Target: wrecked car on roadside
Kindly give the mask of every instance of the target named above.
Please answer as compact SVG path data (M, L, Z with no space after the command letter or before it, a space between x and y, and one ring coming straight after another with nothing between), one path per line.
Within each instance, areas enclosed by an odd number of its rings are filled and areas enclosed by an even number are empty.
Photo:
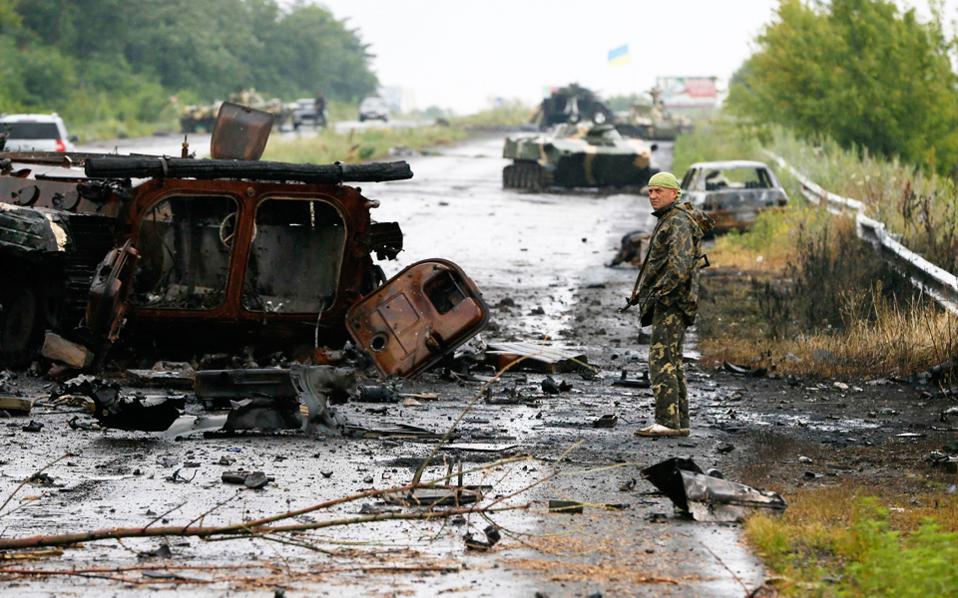
M284 350L293 355L312 355L317 346L338 347L350 338L371 357L383 374L414 375L480 331L490 314L476 286L457 265L442 259L415 263L388 282L372 257L394 259L404 245L399 224L374 222L370 212L380 204L349 184L409 179L413 176L407 162L311 165L259 161L273 122L270 114L226 102L214 129L210 159L191 158L185 143L182 157L65 153L0 153L0 364L26 366L39 354L45 338L62 337L90 355L90 370L100 365L107 350L118 341L172 356L253 346L262 351Z
M734 161L704 162L691 164L682 179L683 198L691 202L693 206L707 213L715 221L714 230L718 232L733 230L745 231L751 227L761 211L783 207L788 203L788 196L770 168L761 161Z

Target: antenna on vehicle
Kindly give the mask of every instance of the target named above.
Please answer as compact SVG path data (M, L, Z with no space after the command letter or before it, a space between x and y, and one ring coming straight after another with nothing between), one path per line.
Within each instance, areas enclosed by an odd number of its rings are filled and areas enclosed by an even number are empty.
M189 149L188 134L184 134L184 139L181 146L181 158L189 158Z

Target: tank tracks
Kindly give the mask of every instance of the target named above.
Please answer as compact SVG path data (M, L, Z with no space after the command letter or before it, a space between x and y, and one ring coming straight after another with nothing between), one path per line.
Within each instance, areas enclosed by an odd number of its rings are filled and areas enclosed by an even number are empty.
M520 189L538 191L551 186L553 182L551 175L537 163L532 161L515 161L514 163L506 166L503 170L503 188Z

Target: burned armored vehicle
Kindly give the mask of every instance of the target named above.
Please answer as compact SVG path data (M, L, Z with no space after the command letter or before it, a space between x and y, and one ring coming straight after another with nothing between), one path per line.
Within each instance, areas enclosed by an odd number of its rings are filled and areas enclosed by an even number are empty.
M734 230L744 231L750 228L761 211L780 208L788 204L788 196L770 168L762 162L738 160L740 161L704 162L692 164L682 178L683 197L687 198L695 207L704 211L713 219L715 232Z
M675 140L679 135L692 131L693 127L692 121L687 117L675 114L668 109L663 101L661 92L657 87L649 91L649 102L634 103L618 127L623 134L656 140Z
M212 159L82 154L0 153L0 268L4 278L0 293L0 357L5 365L28 365L52 334L89 353L88 368L94 370L112 344L119 342L175 356L215 350L237 352L244 346L311 355L318 346L337 347L350 338L371 357L383 374L412 375L436 361L484 327L489 313L474 283L454 263L438 259L416 263L388 282L372 258L394 259L403 246L399 224L373 222L370 211L380 205L351 184L412 178L408 163L306 165L258 161L273 123L271 114L227 103L222 106L212 140Z
M558 126L550 133L505 138L503 157L514 161L503 169L503 187L508 188L539 190L551 187L580 188L598 188L615 187L642 188L656 171L651 165L651 153L656 149L655 145L650 146L638 139L625 139L610 124L592 126L566 124Z
M593 123L597 124L610 123L614 120L614 114L599 98L595 93L574 83L567 86L553 90L549 96L542 100L538 109L533 117L533 122L540 130L545 131L552 129L555 125L567 123Z

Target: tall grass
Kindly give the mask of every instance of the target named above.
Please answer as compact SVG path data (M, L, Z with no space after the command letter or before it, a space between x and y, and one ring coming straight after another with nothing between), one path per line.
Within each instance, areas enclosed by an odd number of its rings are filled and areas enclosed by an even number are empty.
M958 592L958 497L937 492L912 508L893 511L886 506L907 497L889 496L881 489L839 487L799 491L793 496L789 509L782 517L754 516L745 525L746 537L772 570L779 575L778 585L784 596L848 596L852 597L953 596ZM876 491L882 494L884 501L866 496Z

